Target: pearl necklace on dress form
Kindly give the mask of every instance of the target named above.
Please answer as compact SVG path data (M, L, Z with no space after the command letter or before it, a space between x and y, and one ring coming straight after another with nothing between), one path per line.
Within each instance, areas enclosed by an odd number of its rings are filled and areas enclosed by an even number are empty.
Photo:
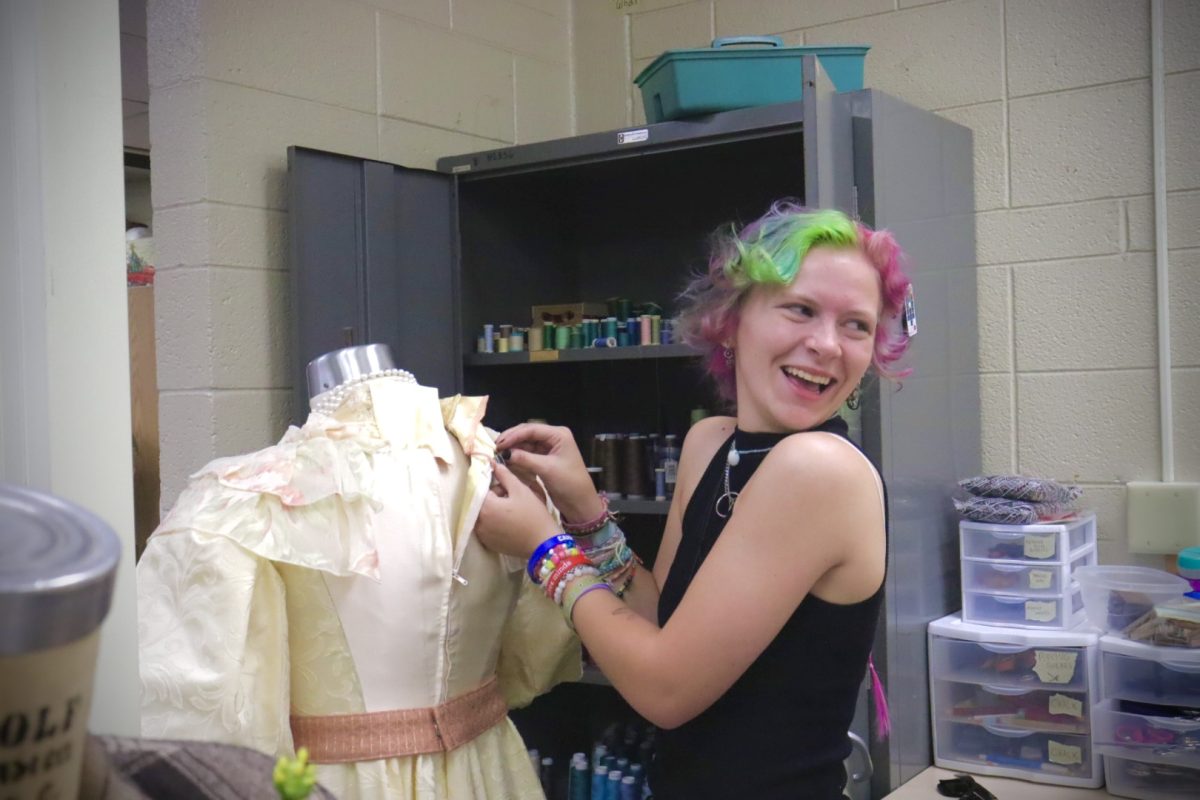
M730 445L727 455L723 481L724 493L717 498L715 505L715 512L722 518L728 518L732 513L735 501L740 493L731 491L730 478L731 467L736 466L740 463L740 457L744 454L768 453L773 447L744 450L738 450L735 439ZM724 501L726 509L723 513L722 501Z
M354 388L369 380L393 377L409 383L417 383L415 376L407 370L393 368L357 376L315 397L310 404L312 412L331 417L343 403Z

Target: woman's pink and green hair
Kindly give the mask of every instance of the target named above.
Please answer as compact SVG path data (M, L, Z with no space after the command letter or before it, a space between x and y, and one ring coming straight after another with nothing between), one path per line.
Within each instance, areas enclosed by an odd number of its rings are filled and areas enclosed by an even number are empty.
M874 231L838 210L807 210L792 201L778 201L759 219L741 228L729 225L714 233L708 270L696 277L680 296L681 309L676 319L676 330L682 340L704 351L706 365L724 399L736 402L734 366L723 357L724 345L736 331L742 301L755 285L788 285L796 277L809 251L816 246L859 250L879 274L883 306L876 332L872 365L878 374L888 378L904 377L910 371L892 369L907 349L908 340L899 323L910 282L902 267L903 253L892 235L886 230Z

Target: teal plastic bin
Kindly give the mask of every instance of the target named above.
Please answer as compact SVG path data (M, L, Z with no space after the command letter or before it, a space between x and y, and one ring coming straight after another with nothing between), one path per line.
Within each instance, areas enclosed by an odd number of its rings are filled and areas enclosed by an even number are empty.
M651 123L748 107L800 101L803 87L802 60L803 55L816 55L837 92L862 89L867 45L813 46L784 46L782 39L774 36L742 36L715 39L710 48L665 51L634 78L642 94L647 121ZM743 47L739 45L766 45L762 47Z

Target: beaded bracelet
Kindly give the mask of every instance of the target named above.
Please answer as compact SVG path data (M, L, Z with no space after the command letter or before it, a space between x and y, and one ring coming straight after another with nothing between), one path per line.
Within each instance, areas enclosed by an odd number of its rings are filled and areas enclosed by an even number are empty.
M546 555L555 547L561 545L568 547L577 546L573 537L565 533L561 533L547 539L538 546L530 557L527 567L527 572L530 578L536 583L540 583L537 573L538 569Z
M612 592L612 588L607 582L596 576L581 576L570 583L563 595L561 606L566 621L571 630L575 630L573 622L573 611L576 604L585 594L598 589L607 589Z
M609 501L607 496L603 492L598 494L603 506L603 510L599 516L591 520L580 523L571 523L563 522L564 531L568 533L585 535L593 533L600 530L613 516L609 511Z
M543 584L546 595L553 599L557 589L566 574L576 567L585 566L592 567L585 555L578 554L567 557L556 563L552 572L545 580Z
M557 604L561 606L564 592L575 579L585 576L592 576L599 577L599 573L595 568L587 564L583 564L570 569L557 583L553 591L553 601Z

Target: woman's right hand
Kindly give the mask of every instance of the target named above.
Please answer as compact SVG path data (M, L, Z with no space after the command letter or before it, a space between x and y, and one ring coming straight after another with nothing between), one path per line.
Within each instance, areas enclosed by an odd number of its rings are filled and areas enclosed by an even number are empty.
M536 423L523 423L504 431L496 440L497 450L510 450L507 462L511 469L523 478L534 474L542 480L566 522L583 522L597 518L603 513L604 508L589 475L570 428Z

